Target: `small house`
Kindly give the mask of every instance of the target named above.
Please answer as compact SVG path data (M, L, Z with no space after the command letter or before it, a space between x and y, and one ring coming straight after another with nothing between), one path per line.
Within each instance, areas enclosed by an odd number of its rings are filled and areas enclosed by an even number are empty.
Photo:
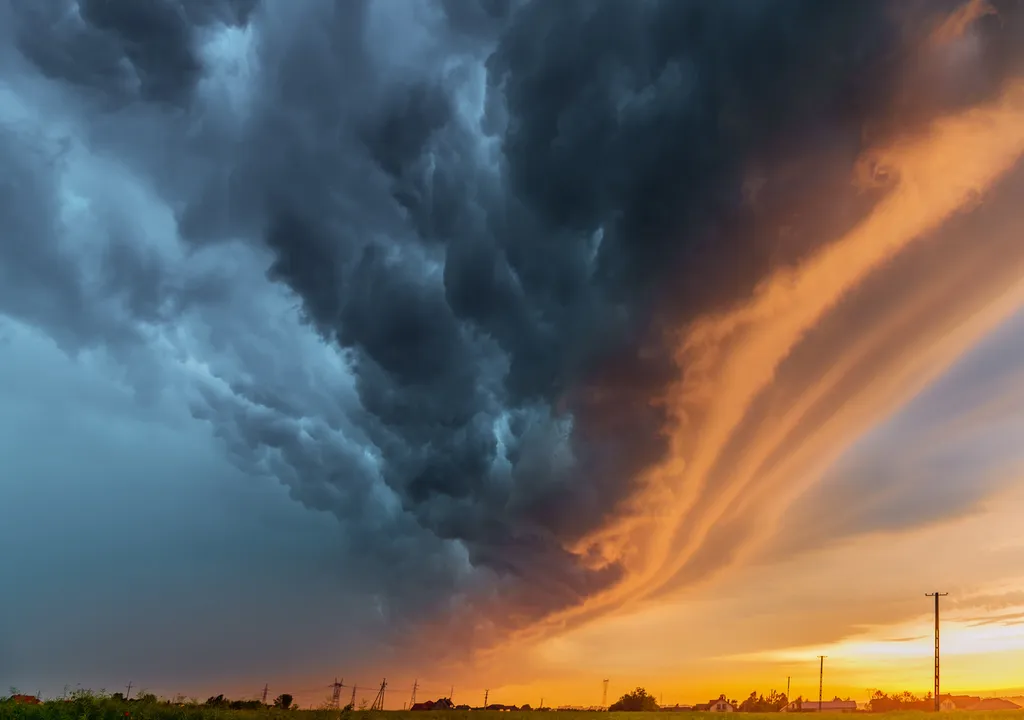
M29 695L19 694L14 694L9 699L10 702L18 704L33 705L37 705L41 703L41 701L38 697Z
M856 701L850 700L831 700L827 701L807 700L798 699L790 703L783 708L783 712L838 712L847 713L857 711L857 705Z
M1020 710L1021 706L1011 701L1000 698L986 698L969 707L968 710L973 711L985 711Z
M410 710L415 711L426 711L449 710L453 710L454 706L452 702L449 698L441 698L435 701L430 700L416 703L411 706Z
M979 696L955 695L942 695L940 701L940 710L947 712L961 710L966 710L981 702L982 698Z
M735 704L729 700L722 694L716 699L712 700L707 703L694 706L694 710L710 712L735 712L736 708Z

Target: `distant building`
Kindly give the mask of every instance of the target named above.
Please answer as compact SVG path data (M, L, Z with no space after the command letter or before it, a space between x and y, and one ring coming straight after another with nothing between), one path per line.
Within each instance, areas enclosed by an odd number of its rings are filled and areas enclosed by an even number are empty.
M940 701L940 711L947 711L966 710L981 702L980 696L950 695L942 695Z
M678 704L672 705L660 706L658 711L669 712L687 712L694 711L694 706L690 705L682 705Z
M820 703L816 700L805 700L799 699L790 703L783 708L783 712L820 712L838 712L845 713L857 711L857 705L856 701L850 700L839 700L821 701Z
M17 704L36 705L40 704L41 700L37 697L23 694L15 694L10 697L9 701Z
M709 703L695 705L692 710L704 712L735 712L736 708L735 704L728 700L724 694L715 699L708 702Z
M455 708L452 702L449 698L441 698L435 701L430 700L414 704L410 709L414 711L451 710Z
M986 698L966 709L972 711L990 711L1013 710L1020 710L1021 706L1011 701L1000 698Z

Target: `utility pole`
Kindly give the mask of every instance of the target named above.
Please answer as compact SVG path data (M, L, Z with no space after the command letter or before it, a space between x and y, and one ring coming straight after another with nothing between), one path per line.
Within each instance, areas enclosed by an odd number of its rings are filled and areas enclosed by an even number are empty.
M265 706L267 699L268 690L268 686L266 683L263 689L261 701Z
M453 685L450 687L449 700L453 702L454 689Z
M934 597L934 708L935 712L940 712L940 649L939 598L948 595L947 592L936 592L930 593L926 593L926 597Z
M386 678L383 679L375 699L370 708L371 711L379 710L383 711L384 707L385 692L387 685Z
M818 710L820 714L822 707L822 698L823 676L823 661L827 656L822 655L818 657L820 661L819 682L819 697Z
M540 706L541 709L545 708L544 707L544 699L545 698L541 697Z
M412 706L416 704L416 694L418 687L418 679L416 679L412 688L411 701L410 699L409 707L412 708Z
M791 702L790 694L790 690L791 676L787 676L787 686L786 697L787 703Z
M609 679L604 679L603 682L602 707L603 708L607 709L608 705L607 704L607 699L608 687Z
M340 683L336 677L332 686L333 690L332 695L331 707L334 709L340 709L340 692L343 685L343 679Z
M489 689L485 689L484 707L486 710L487 704L488 706Z
M126 692L125 699L126 701L130 699L131 690L132 686L132 681L129 681Z

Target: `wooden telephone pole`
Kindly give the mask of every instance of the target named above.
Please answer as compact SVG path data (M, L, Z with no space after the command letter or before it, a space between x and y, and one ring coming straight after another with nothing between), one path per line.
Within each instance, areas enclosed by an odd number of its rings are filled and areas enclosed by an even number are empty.
M819 693L818 712L820 713L822 709L822 699L823 677L823 661L827 656L822 655L818 657L820 661L819 680Z
M934 711L939 713L941 704L940 699L940 636L939 613L939 598L949 594L944 592L935 592L931 593L926 593L926 597L934 597Z

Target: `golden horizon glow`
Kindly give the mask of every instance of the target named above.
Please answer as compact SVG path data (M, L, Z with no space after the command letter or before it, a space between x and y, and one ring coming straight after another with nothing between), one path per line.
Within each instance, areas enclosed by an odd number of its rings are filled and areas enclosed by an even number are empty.
M793 676L792 695L817 696L818 654L827 654L825 693L867 701L872 690L928 692L931 682L933 627L930 601L923 593L941 577L946 577L942 630L944 689L984 695L1024 695L1024 683L1018 670L1024 662L1024 571L1007 577L1006 567L1024 567L1024 545L1017 520L1024 511L1024 489L1017 480L1024 468L1008 468L1010 489L991 498L977 513L911 532L879 533L777 562L743 568L739 578L727 573L681 598L632 613L611 616L538 644L528 658L540 679L499 688L500 693L519 698L540 694L574 704L597 704L598 678L613 675L617 695L639 684L665 696L667 703L703 702L723 692L741 699L752 691L785 690L786 676ZM1014 388L1013 396L1024 401L1024 384ZM763 650L745 651L750 644L766 645ZM788 582L771 584L772 577L785 577ZM881 562L893 572L871 568Z

